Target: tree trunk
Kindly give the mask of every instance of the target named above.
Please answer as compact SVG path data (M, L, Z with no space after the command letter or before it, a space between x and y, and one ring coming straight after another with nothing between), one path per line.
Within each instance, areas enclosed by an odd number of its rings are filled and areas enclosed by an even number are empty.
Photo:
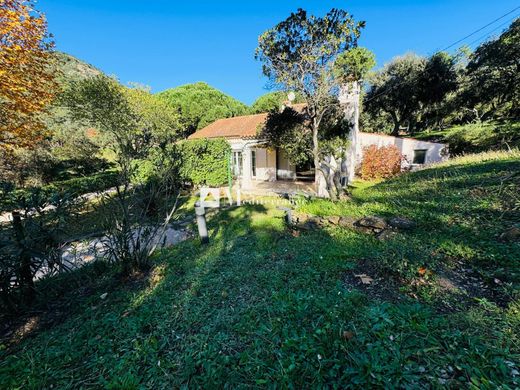
M391 133L392 136L399 136L400 124L400 122L395 112L390 112L390 114L392 118L394 126L394 127Z
M22 299L27 305L33 301L35 294L34 282L31 267L31 258L26 248L25 239L25 235L23 225L21 221L21 217L19 212L16 211L12 213L13 221L13 226L17 243L20 249L18 275L19 280L18 280L22 293Z

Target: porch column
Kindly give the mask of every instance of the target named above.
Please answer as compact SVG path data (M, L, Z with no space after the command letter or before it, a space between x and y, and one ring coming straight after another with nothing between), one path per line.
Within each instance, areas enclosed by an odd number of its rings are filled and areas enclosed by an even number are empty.
M246 146L243 150L242 154L243 162L242 174L241 183L241 187L244 189L252 189L252 166L251 151L250 147Z

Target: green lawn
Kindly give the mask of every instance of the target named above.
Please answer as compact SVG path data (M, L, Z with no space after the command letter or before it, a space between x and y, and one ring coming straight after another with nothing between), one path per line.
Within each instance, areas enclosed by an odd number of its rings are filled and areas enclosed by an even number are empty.
M520 222L520 152L469 156L381 183L357 183L352 201L334 204L323 200L300 203L299 211L320 215L408 217L417 222L417 228L384 241L352 229L334 227L305 231L286 228L281 211L271 202L220 210L210 221L211 243L205 247L193 239L158 255L152 272L123 280L107 266L99 263L40 287L46 294L28 323L34 325L18 343L4 345L0 355L0 388L167 388L276 387L280 388L351 387L432 387L515 388L520 386L520 243L499 241L500 233ZM375 279L369 287L357 282L359 272Z

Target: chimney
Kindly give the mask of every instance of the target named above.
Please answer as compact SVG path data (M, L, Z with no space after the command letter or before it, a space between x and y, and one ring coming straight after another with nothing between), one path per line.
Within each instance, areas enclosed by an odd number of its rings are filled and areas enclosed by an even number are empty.
M354 178L355 169L361 157L361 149L359 133L359 115L361 84L358 82L351 82L340 85L338 98L341 106L342 106L345 114L345 118L351 123L351 130L349 135L350 145L350 149L347 154L347 159L348 181L351 182Z

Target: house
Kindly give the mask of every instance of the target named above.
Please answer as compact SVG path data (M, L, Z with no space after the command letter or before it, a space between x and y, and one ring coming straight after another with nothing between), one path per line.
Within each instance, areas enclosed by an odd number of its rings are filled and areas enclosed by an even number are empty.
M308 165L299 166L292 164L282 150L269 148L258 135L267 118L267 113L220 119L189 136L189 139L212 138L226 138L230 144L232 151L232 172L242 189L247 190L254 189L262 182L262 188L273 187L279 183L291 183L295 185L307 183L307 187L315 181L314 170L312 166ZM439 143L429 142L408 138L396 137L380 134L359 132L357 124L358 112L356 104L359 100L359 90L343 89L343 95L340 95L340 101L345 107L345 113L354 123L353 130L350 135L351 143L351 149L347 157L345 173L342 179L345 184L353 180L355 169L361 162L364 147L374 144L380 146L396 145L404 156L407 165L413 168L442 161L446 158L446 145ZM319 195L326 195L325 186L318 179L314 191ZM294 104L293 108L300 111L305 106L301 104Z

